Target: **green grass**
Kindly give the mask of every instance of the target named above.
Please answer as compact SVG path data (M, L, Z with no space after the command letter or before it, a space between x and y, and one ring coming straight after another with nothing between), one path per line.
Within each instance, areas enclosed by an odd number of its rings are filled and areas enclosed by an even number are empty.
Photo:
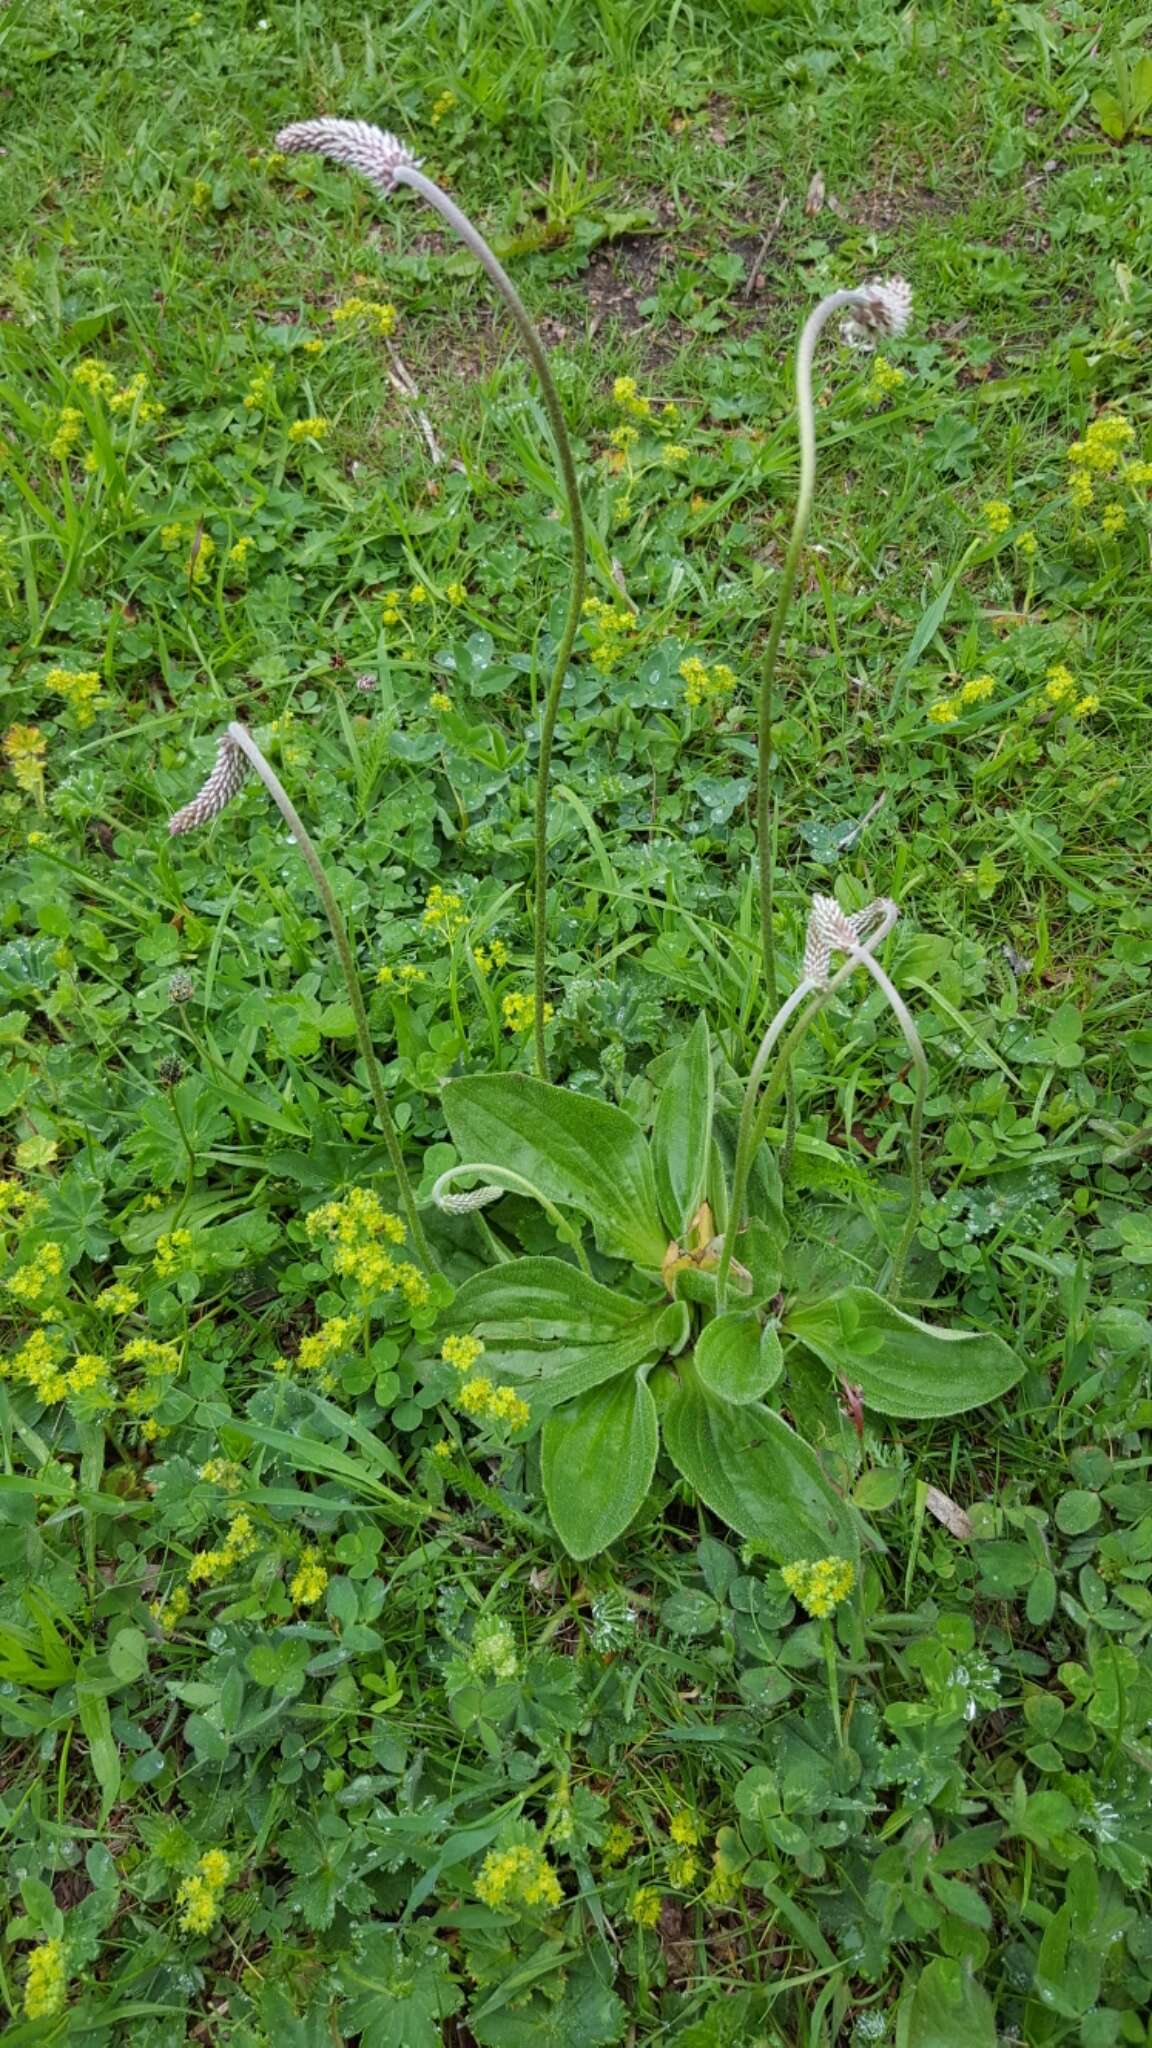
M176 7L10 3L0 14L0 694L0 886L6 1283L0 1399L0 1832L7 1910L0 1964L7 2041L449 2048L903 2044L903 2048L1103 2047L1152 2039L1152 1534L1148 1183L1152 1129L1148 485L1112 471L1078 510L1067 451L1102 414L1130 423L1126 462L1151 458L1152 171L1140 113L1120 142L1112 100L1134 106L1147 20L1122 7L548 0ZM278 816L253 783L209 832L168 839L231 718L250 724L316 836L353 938L395 1118L423 1198L451 1159L441 1093L449 1076L532 1068L531 1035L504 1022L532 981L533 762L570 559L543 410L474 265L405 192L386 202L336 168L270 156L277 127L324 111L376 120L406 136L487 232L548 339L582 474L594 596L633 623L581 634L558 727L551 822L551 1076L650 1121L671 1054L704 1008L728 1110L764 1029L753 835L757 661L788 533L796 471L789 352L815 298L876 273L909 276L917 309L888 383L827 337L816 510L782 654L775 785L780 975L793 985L812 892L901 904L886 960L928 1047L927 1202L909 1279L913 1305L1010 1339L1028 1370L1006 1399L949 1423L850 1422L825 1371L792 1347L787 1412L879 1538L836 1622L837 1747L822 1629L665 1463L627 1536L583 1567L564 1555L541 1501L537 1442L477 1433L421 1303L385 1295L318 1376L302 1344L356 1301L304 1218L358 1185L396 1202L324 917ZM854 981L801 1054L795 1196L879 1214L901 1191L912 1084L890 1018ZM484 1862L519 1846L549 1859L562 1900L502 1906ZM515 1196L485 1214L504 1249L552 1252L552 1229ZM372 324L330 318L351 297L392 304L410 398ZM485 1256L476 1222L433 1220L453 1285ZM693 709L679 669L732 669L736 687ZM57 669L100 679L86 724L48 680ZM984 674L995 684L943 724L929 714ZM446 923L423 918L434 884L461 900ZM625 375L652 407L638 420L612 394ZM229 1871L207 1894L198 1859L218 1849ZM84 1356L97 1392L53 1385Z

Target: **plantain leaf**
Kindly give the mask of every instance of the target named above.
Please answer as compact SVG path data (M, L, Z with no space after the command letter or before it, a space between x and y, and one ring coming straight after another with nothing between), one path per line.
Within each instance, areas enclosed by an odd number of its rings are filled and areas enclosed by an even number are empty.
M663 1414L664 1439L670 1457L707 1505L742 1536L759 1543L777 1563L812 1560L831 1554L857 1561L859 1552L858 1524L853 1512L829 1483L813 1450L774 1411L756 1401L737 1406L708 1392L691 1366L683 1364L676 1391Z
M621 1535L640 1508L652 1482L658 1443L656 1407L643 1375L639 1372L622 1374L550 1414L542 1432L542 1477L546 1501L559 1537L571 1556L579 1561L600 1553Z
M558 1258L525 1258L476 1274L461 1286L440 1327L479 1335L501 1376L520 1385L537 1416L632 1367L681 1349L689 1333L689 1313L684 1303L670 1303L666 1296L645 1302L604 1287Z
M794 1304L784 1318L784 1329L798 1338L828 1366L862 1389L865 1403L882 1414L911 1419L953 1416L998 1398L1020 1380L1025 1366L1004 1340L995 1334L938 1329L898 1310L868 1287L847 1287L812 1304Z
M779 1378L784 1363L778 1332L774 1323L761 1324L755 1310L730 1310L706 1324L696 1344L694 1355L696 1369L704 1389L733 1403L742 1404L760 1399Z
M549 1202L576 1210L591 1222L600 1250L650 1270L658 1270L667 1245L667 1233L661 1222L651 1156L640 1128L619 1108L537 1080L511 1075L483 1075L452 1082L443 1091L444 1115L461 1160L507 1169L533 1184Z
M663 1085L656 1111L652 1134L652 1152L660 1210L669 1234L682 1240L703 1199L710 1152L713 1104L713 1069L707 1020L701 1011Z

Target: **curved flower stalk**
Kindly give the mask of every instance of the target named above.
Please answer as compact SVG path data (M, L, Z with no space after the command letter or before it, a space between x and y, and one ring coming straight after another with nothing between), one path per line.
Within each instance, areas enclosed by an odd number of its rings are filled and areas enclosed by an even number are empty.
M169 833L176 837L194 830L218 816L244 784L250 769L254 771L276 804L311 875L331 929L352 1012L359 1049L366 1068L377 1117L385 1141L412 1241L422 1261L432 1272L438 1269L423 1228L373 1045L357 971L344 920L320 857L296 810L270 764L245 726L233 721L220 739L215 766L197 796L169 820Z
M541 717L534 827L534 1030L536 1069L540 1078L547 1079L545 982L546 974L547 805L553 743L563 683L580 621L586 583L586 539L578 481L563 411L542 341L513 283L483 236L444 190L423 172L420 162L398 138L369 123L327 118L289 125L276 136L277 148L286 152L312 152L356 170L386 194L405 184L432 206L471 251L506 304L535 370L555 445L562 487L567 501L573 550L572 578L568 608Z
M738 1131L731 1206L717 1270L717 1309L723 1310L736 1237L741 1227L751 1165L764 1138L770 1108L785 1083L793 1054L810 1025L834 993L862 966L878 984L898 1019L916 1071L916 1091L910 1129L910 1208L893 1261L888 1291L897 1294L919 1217L923 1187L922 1132L928 1070L922 1042L905 1004L873 953L894 926L900 911L890 899L879 898L852 916L844 912L833 898L816 895L809 920L801 981L777 1011L765 1034L749 1076ZM770 1058L791 1024L761 1095L761 1083ZM832 962L834 954L845 954L844 964L834 971ZM795 1023L792 1018L807 1003Z
M878 337L900 335L907 326L911 310L911 290L902 278L894 278L827 295L813 310L802 329L797 348L795 376L800 475L796 507L762 663L758 711L757 829L762 953L767 1000L774 1008L778 1001L774 924L774 892L770 776L774 713L774 681L783 630L795 586L801 552L812 509L816 469L815 420L811 377L816 343L827 322L842 310L850 316L843 324L845 338L857 345L872 345ZM790 1157L795 1123L795 1104L789 1087L788 1133L784 1158Z

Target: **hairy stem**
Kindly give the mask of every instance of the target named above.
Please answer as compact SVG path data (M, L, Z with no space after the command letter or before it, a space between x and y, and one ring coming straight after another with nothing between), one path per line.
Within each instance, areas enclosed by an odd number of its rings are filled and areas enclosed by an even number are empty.
M860 304L863 295L855 290L831 293L816 306L802 330L797 347L795 380L800 459L800 478L792 529L781 573L761 669L758 714L758 770L756 821L758 852L762 957L767 1000L774 1009L778 1001L774 919L774 871L772 818L771 762L775 709L774 685L781 641L796 582L800 558L813 504L816 468L815 422L812 389L812 371L815 345L825 324L839 311ZM782 1170L787 1173L794 1147L797 1115L794 1086L789 1072L787 1083L788 1104Z
M910 1122L908 1155L910 1187L909 1210L893 1260L887 1291L891 1298L898 1299L906 1263L920 1219L924 1185L923 1154L923 1119L929 1079L928 1061L918 1031L904 1002L885 971L870 954L863 954L863 963L883 993L901 1028L915 1071L915 1090Z
M329 923L353 1014L357 1041L364 1061L378 1121L387 1149L413 1244L428 1269L439 1270L423 1228L372 1041L357 970L343 917L318 853L296 809L262 751L244 726L235 722L228 726L228 738L240 748L280 811L309 871Z
M534 1027L536 1071L539 1077L547 1080L547 1057L544 1037L547 923L547 850L548 798L553 744L563 684L580 621L586 585L586 541L583 512L573 455L561 404L541 339L509 276L482 235L443 189L416 167L404 165L395 170L396 182L404 183L426 200L443 218L475 256L510 311L536 374L555 445L563 489L567 500L573 551L573 560L569 602L541 717L534 822Z

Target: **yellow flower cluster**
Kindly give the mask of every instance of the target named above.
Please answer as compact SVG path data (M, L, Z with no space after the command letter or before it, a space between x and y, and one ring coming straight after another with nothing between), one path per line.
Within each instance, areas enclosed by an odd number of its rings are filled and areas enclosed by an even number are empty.
M433 884L429 890L421 920L422 928L451 941L466 924L462 897L457 893L444 890L439 884Z
M14 779L21 790L35 796L38 803L42 803L44 787L44 759L47 742L37 727L16 723L9 728L3 739L2 750Z
M1101 700L1095 692L1078 695L1078 683L1066 664L1060 663L1048 669L1044 693L1046 703L1076 717L1088 716L1100 709Z
M325 1236L334 1247L333 1269L372 1295L399 1289L411 1309L426 1306L431 1294L425 1277L411 1263L395 1260L378 1240L382 1238L392 1245L403 1245L407 1234L399 1218L383 1209L378 1197L370 1190L356 1187L341 1201L330 1202L311 1212L306 1222L307 1234L314 1242Z
M41 1245L32 1258L13 1273L5 1284L9 1292L19 1301L26 1305L34 1305L61 1275L64 1263L62 1249L59 1243L48 1241Z
M635 419L646 420L652 416L651 400L639 393L636 379L630 376L618 376L613 383L613 400L618 407Z
M473 948L473 958L478 969L485 978L489 977L494 970L500 970L506 966L509 958L508 949L502 940L494 938L487 947L481 944Z
M685 684L685 701L692 708L729 697L735 688L736 678L734 672L725 664L717 664L709 669L698 657L690 656L680 664L679 673Z
M394 986L406 990L425 982L427 978L426 970L410 964L403 964L396 968L386 964L378 969L376 980L380 986Z
M397 315L395 307L391 303L371 301L358 297L352 297L333 309L331 316L333 323L339 326L347 326L354 322L365 324L380 338L388 338L396 327Z
M509 1386L496 1387L488 1377L480 1376L469 1381L460 1389L457 1399L458 1406L475 1420L500 1423L513 1430L526 1426L531 1418L530 1406Z
M630 639L638 631L638 615L623 604L614 604L590 596L584 603L583 612L591 635L590 656L594 667L601 673L608 673L626 652Z
M1101 516L1100 525L1102 532L1108 536L1115 536L1124 530L1127 524L1127 514L1125 509L1120 503L1112 503L1105 508Z
M81 409L71 406L64 406L59 412L54 434L49 446L49 454L57 461L66 462L83 433L84 417Z
M101 693L101 678L98 671L75 671L55 666L45 675L44 688L52 693L63 697L79 728L85 728L93 722L95 702Z
M609 1864L621 1863L629 1853L633 1844L633 1834L626 1824L618 1820L611 1823L606 1831L601 1851L603 1860Z
M928 708L928 717L931 722L942 725L952 724L958 718L961 708L985 701L995 693L996 679L987 673L967 680L955 696L941 699Z
M33 1950L29 1959L24 1995L24 2011L26 2019L33 2022L51 2018L61 2012L66 2000L68 1971L65 1945L62 1940L54 1938L43 1941Z
M196 1871L182 1881L177 1891L176 1902L179 1912L179 1925L182 1930L194 1934L206 1934L210 1932L219 1913L220 1897L231 1873L231 1861L223 1851L213 1850L205 1853L199 1860Z
M432 107L430 117L431 125L438 126L443 119L457 103L457 96L449 89L445 89L437 98Z
M536 1847L521 1845L505 1850L489 1850L476 1881L477 1897L488 1907L507 1910L516 1906L554 1908L560 1905L563 1895L557 1875L544 1852Z
M228 550L227 560L230 565L238 569L244 569L247 564L247 557L254 545L254 539L250 536L240 536Z
M329 1581L329 1574L320 1561L318 1550L310 1546L302 1552L298 1565L289 1585L290 1597L297 1606L312 1605L321 1598Z
M27 1190L16 1179L0 1179L0 1217L7 1215L15 1216L24 1208L29 1198Z
M322 416L309 416L292 423L288 430L288 441L292 444L298 444L308 440L318 443L324 439L329 430L329 421Z
M669 1881L674 1888L684 1890L692 1885L696 1877L698 1869L698 1859L693 1850L683 1848L668 1858L667 1868Z
M232 1460L221 1458L207 1460L199 1469L198 1475L200 1479L219 1486L227 1492L231 1493L237 1491L243 1479L243 1468Z
M274 374L269 366L261 366L251 377L248 389L242 401L245 409L254 412L261 412L267 409L274 396L275 383Z
M882 356L876 356L872 362L870 378L865 394L867 401L875 405L880 404L902 386L906 380L905 372Z
M781 1576L786 1588L811 1616L821 1619L829 1617L851 1592L855 1583L855 1570L851 1561L835 1556L828 1556L813 1562L800 1562L782 1567Z
M448 583L445 589L445 597L452 606L462 606L467 600L468 594L466 586L461 581L453 581Z
M483 1342L473 1335L447 1335L441 1349L441 1360L462 1373L469 1372L486 1350Z
M682 1809L673 1815L668 1825L668 1832L671 1840L680 1847L694 1847L700 1843L700 1828L694 1816L688 1809Z
M661 460L665 466L674 468L689 460L689 451L687 447L681 444L667 443L661 453Z
M400 592L390 591L384 597L381 618L384 626L392 626L401 622L402 617Z
M1010 505L1004 500L992 500L984 504L982 511L985 524L989 533L993 536L999 536L1007 532L1012 523L1012 514Z
M157 401L148 398L149 380L146 372L140 371L135 374L124 387L113 391L108 398L109 411L115 414L123 413L135 407L140 421L150 421L162 416L165 410L164 406Z
M101 1291L96 1298L96 1306L111 1314L120 1315L128 1314L138 1305L140 1298L139 1294L125 1282L115 1282Z
M234 1515L228 1526L223 1542L219 1546L197 1553L191 1560L187 1574L187 1582L189 1586L216 1581L230 1576L234 1568L258 1547L258 1539L249 1515L243 1510Z
M517 1034L526 1034L534 1029L536 1020L536 999L533 993L512 992L504 996L501 1008L504 1027ZM546 1001L542 1019L546 1025L554 1017L554 1006Z
M1070 468L1069 497L1075 510L1085 510L1095 501L1094 477L1103 481L1113 478L1125 450L1134 438L1134 429L1120 414L1102 415L1090 423L1082 439L1074 441L1067 450Z
M155 1250L154 1265L159 1277L166 1278L186 1269L193 1240L191 1231L185 1228L178 1228L168 1233L163 1233L158 1237Z
M429 594L425 585L420 582L415 582L409 587L408 598L410 603L415 606L423 605L429 601Z
M660 1921L662 1904L661 1894L652 1886L640 1887L634 1894L629 1910L631 1919L639 1926L648 1929L654 1929Z
M429 709L441 713L449 712L452 708L452 700L449 694L440 690L431 692L428 702Z
M36 1398L44 1405L50 1405L65 1398L69 1390L68 1375L61 1370L61 1362L67 1351L67 1342L62 1332L42 1325L30 1335L20 1350L11 1356L0 1361L0 1377L29 1386Z

